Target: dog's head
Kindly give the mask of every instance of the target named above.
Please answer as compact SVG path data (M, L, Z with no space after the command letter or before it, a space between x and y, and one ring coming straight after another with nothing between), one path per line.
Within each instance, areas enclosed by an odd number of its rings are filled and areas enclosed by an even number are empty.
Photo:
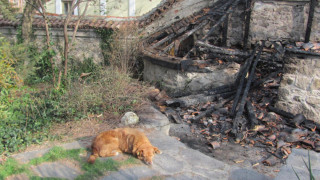
M138 159L139 159L145 162L146 164L151 165L153 164L152 160L155 154L155 153L159 153L160 151L155 147L150 146L150 147L145 148L141 149L137 152L137 155Z

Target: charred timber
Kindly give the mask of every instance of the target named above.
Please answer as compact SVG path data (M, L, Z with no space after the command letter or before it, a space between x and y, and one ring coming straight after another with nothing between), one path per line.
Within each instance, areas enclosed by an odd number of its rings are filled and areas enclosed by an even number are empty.
M240 56L247 57L249 53L241 51L240 50L225 48L220 47L209 44L202 41L197 41L196 40L195 45L200 46L207 48L208 48L208 50L214 53L224 54L227 55Z
M251 129L254 128L255 125L259 125L257 124L259 123L256 117L256 115L254 111L252 103L248 100L246 102L246 108L248 116L249 121L250 123L250 127Z
M227 103L231 100L232 100L232 96L231 98L223 100L222 102L216 105L212 106L204 112L195 117L192 121L193 122L197 122L204 117L210 115L215 111L220 109L221 108Z
M165 48L162 53L163 54L164 54L171 50L175 45L176 42L178 45L183 41L185 40L190 36L197 31L202 28L210 22L207 20L205 20L203 21L194 28L191 30L187 32L176 40L171 43L166 47Z
M238 136L238 134L242 133L242 131L244 130L246 123L247 125L246 119L245 119L241 117L243 113L244 109L245 102L248 95L251 83L255 75L254 73L262 51L265 44L265 42L263 41L259 51L253 64L247 81L246 86L243 93L239 106L239 108L233 121L233 127L232 132Z
M252 8L251 10L252 6L252 0L247 0L246 4L245 17L245 30L243 42L243 48L246 49L248 45L249 32L250 28L250 23Z
M240 2L242 0L235 0L231 6L226 12L212 28L211 26L211 28L208 32L202 39L203 40L207 39L208 37L212 35L212 34L219 25L223 22L224 22L225 18L227 18L228 15L234 11L235 7L237 7L237 6Z
M258 48L255 48L252 53L252 54L249 59L245 62L243 70L240 71L238 75L237 79L239 79L239 82L237 90L234 101L231 111L231 116L234 116L236 111L236 109L238 105L239 99L241 95L242 91L246 76L248 72L253 60L255 56L256 50Z
M313 52L301 50L290 48L286 48L286 52L290 53L299 54L307 55L320 56L320 53Z
M222 35L222 39L221 46L226 46L227 44L228 31L229 21L229 16L228 14L224 21L223 26Z
M290 122L287 121L291 126L296 127L297 127L297 123L294 121L292 120L295 118L300 114L296 115L295 115L291 113L285 111L274 107L269 105L268 107L267 107L269 111L273 112L286 118L291 119L292 122L288 121ZM316 131L320 132L320 124L315 122L311 120L306 119L301 123L301 127L302 126L308 129L313 131L314 130L318 130Z
M313 20L315 8L317 1L318 0L310 0L310 4L309 8L310 7L308 19L306 32L305 39L305 43L308 43L310 40L311 31L312 27Z
M209 95L222 94L220 93L234 92L236 88L237 87L233 84L228 84L230 85L226 85L220 86L208 91L207 94Z

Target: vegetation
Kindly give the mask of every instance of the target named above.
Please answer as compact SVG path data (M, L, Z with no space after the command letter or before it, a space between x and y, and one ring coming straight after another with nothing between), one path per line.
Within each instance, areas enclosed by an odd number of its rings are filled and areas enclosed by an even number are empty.
M137 104L141 102L143 93L141 86L137 81L130 78L128 74L120 71L115 67L111 66L107 66L103 67L96 64L90 58L84 60L71 66L69 75L64 86L57 88L51 85L50 80L51 72L47 55L40 54L41 49L36 49L32 46L10 44L2 38L0 44L0 65L1 69L0 84L0 116L2 120L0 124L0 155L4 152L13 152L25 147L31 143L39 143L43 140L49 138L48 131L51 124L55 122L64 122L84 118L89 114L107 114L120 115L126 111L133 109ZM86 73L86 77L81 75Z
M307 170L308 170L309 175L309 179L311 180L315 180L315 178L312 171L311 162L309 149L308 152L308 165L304 159L302 159L305 165ZM295 174L298 179L299 180L300 180L300 177L293 167L292 168Z
M83 174L78 176L76 179L80 180L83 179L90 179L104 175L105 172L118 170L119 167L128 165L132 164L136 164L139 162L136 158L130 157L126 160L120 162L110 159L102 161L98 159L93 165L87 163L85 158L81 156L86 153L84 149L76 149L66 150L61 147L53 147L49 152L45 154L41 157L30 160L28 164L20 164L15 159L9 158L4 164L0 165L0 179L3 179L7 177L12 175L25 173L27 175L32 179L36 180L39 179L56 179L54 178L43 178L35 176L30 170L30 166L37 165L46 162L53 162L58 160L69 159L77 161L81 167Z
M7 0L0 0L0 14L4 16L6 18L10 20L15 20L15 14L17 10L18 9L13 8L9 1Z
M18 28L17 43L0 36L0 151L0 155L5 156L22 149L33 143L38 143L55 138L48 133L52 124L79 120L93 114L102 115L107 119L110 115L116 117L137 107L143 100L143 86L136 80L131 78L138 61L137 41L121 37L129 37L136 32L130 29L114 32L107 30L101 30L104 49L105 61L101 63L94 63L92 58L80 59L74 59L69 53L74 42L75 29L68 49L56 48L50 39L49 29L46 25L46 38L42 45L35 44L29 32L24 38L22 27ZM41 158L31 161L29 165L35 165L47 161L53 161L60 158L72 157L76 160L78 152L66 151L55 147L50 153ZM1 168L15 167L13 171L20 172L27 171L24 166L19 165L13 160L9 159L0 169L0 179L10 175L11 169L1 174ZM42 15L46 20L46 12L43 5L43 1L37 0L35 6L29 7L26 17L31 17L35 7L43 7ZM7 16L14 15L10 5L5 1L0 0L1 6L1 13L6 12ZM58 53L62 56L62 62L57 62L55 58ZM108 165L101 162L98 166L119 167L114 164ZM93 173L95 165L86 170ZM1 5L5 3L6 7Z

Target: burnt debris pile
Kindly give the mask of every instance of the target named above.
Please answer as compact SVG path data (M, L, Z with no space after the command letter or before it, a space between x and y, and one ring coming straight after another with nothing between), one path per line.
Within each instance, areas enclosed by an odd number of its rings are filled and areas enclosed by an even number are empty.
M173 64L182 72L191 67L199 72L205 72L207 66L234 62L239 63L241 66L234 83L225 85L191 95L178 97L171 99L165 96L155 99L161 111L167 115L173 123L187 124L191 127L192 133L199 135L207 142L208 147L218 148L221 142L230 142L243 143L264 148L272 155L262 162L267 165L272 165L278 160L285 159L291 152L291 148L305 148L320 152L320 125L313 121L306 119L303 114L293 114L281 110L275 107L284 66L283 58L286 52L319 55L320 44L314 43L296 43L292 45L285 45L278 42L267 42L261 41L248 48L248 28L250 21L251 1L231 0L216 2L212 8L207 8L190 17L184 18L154 34L144 42L144 54L157 63L165 65ZM242 49L226 47L229 15L233 12L239 3L243 3L246 8L245 13L245 30L243 40Z

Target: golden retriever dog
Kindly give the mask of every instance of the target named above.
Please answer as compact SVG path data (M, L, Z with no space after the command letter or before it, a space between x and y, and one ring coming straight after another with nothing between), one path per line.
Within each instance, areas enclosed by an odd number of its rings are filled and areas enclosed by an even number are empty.
M106 157L118 155L119 151L120 152L130 153L134 155L139 159L144 161L147 165L152 165L152 159L155 153L161 154L161 151L156 147L152 146L150 142L144 133L136 129L130 128L120 128L111 130L100 133L93 141L92 148L92 154L87 161L92 164L94 163L97 157Z

